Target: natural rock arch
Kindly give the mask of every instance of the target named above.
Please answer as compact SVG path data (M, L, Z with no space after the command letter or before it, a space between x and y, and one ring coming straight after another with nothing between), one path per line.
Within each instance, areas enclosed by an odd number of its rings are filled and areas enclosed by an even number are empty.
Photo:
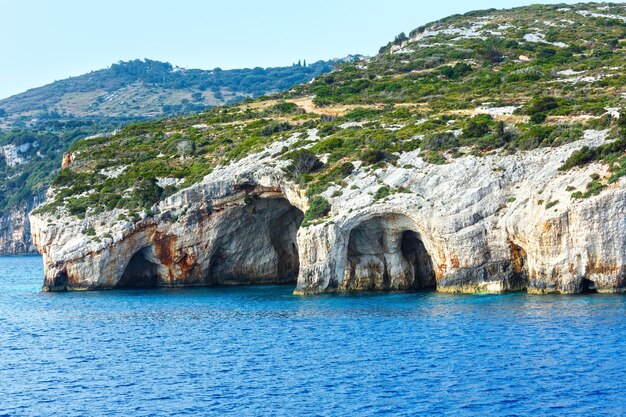
M421 236L415 224L406 216L399 214L383 214L362 221L351 229L347 243L346 260L343 281L340 288L347 290L408 290L435 289L437 284L432 259L425 246Z
M245 200L245 205L229 208L218 226L217 238L211 247L210 258L206 280L208 285L217 285L279 283L295 283L299 269L299 259L297 241L297 233L304 216L302 212L282 196L258 197L249 196Z
M154 248L151 246L146 246L134 253L130 259L124 271L116 285L117 288L153 288L159 286L162 280L161 275L162 266L154 253Z

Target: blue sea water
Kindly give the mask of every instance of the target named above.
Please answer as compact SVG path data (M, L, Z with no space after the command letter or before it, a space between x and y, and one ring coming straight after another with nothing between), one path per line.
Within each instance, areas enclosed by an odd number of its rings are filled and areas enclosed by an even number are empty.
M230 415L234 416L447 415L554 415L626 415L626 297L615 295L556 296L529 296L522 293L500 296L469 296L429 293L295 297L290 286L267 286L236 288L139 290L71 293L41 293L42 267L40 257L0 257L0 416L75 416Z

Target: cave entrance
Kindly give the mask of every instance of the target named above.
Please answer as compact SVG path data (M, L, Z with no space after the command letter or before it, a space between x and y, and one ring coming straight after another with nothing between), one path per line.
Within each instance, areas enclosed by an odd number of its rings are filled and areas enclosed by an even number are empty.
M596 284L594 281L587 278L582 278L580 284L579 289L580 293L585 294L597 293L597 289Z
M134 254L131 258L121 278L115 287L120 288L153 288L157 286L159 282L159 263L155 256L151 247L145 247Z
M412 231L406 231L402 232L402 240L401 249L402 253L405 258L413 268L414 276L414 283L413 287L416 289L432 289L436 288L436 283L434 270L431 257L426 250L423 243L419 238L418 234Z
M264 284L295 283L299 272L299 258L297 242L297 233L304 216L302 212L282 197L250 197L245 198L245 204L239 207L229 209L219 227L219 237L212 250L208 281L209 285Z
M343 287L348 290L412 290L435 289L436 283L435 274L431 257L427 251L419 234L413 230L412 224L408 218L393 216L387 218L381 217L372 219L360 224L351 231L348 244L346 272L345 270Z

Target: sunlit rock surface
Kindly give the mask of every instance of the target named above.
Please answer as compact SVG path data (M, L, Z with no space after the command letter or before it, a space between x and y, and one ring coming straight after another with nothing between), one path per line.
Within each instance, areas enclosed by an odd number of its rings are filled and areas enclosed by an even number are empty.
M45 290L65 290L166 286L198 286L294 282L297 294L360 290L409 290L432 289L443 292L499 292L525 290L534 293L623 292L626 286L626 191L624 177L596 196L585 199L572 199L568 186L583 190L591 174L608 175L605 165L593 164L563 173L557 170L573 151L583 146L596 146L608 140L603 132L588 132L583 140L555 148L545 148L511 155L495 154L483 157L463 156L443 165L425 164L418 151L401 154L397 165L375 170L357 168L341 186L335 185L323 193L333 206L328 217L313 225L300 226L308 204L305 192L285 176L278 150L296 141L296 137L274 143L263 152L249 156L229 166L217 169L200 183L174 194L155 208L155 215L134 222L119 220L116 210L78 221L74 218L54 219L52 215L32 215L32 234L45 262ZM376 201L373 195L381 185L400 191ZM94 228L98 240L84 234L87 228ZM316 131L309 131L309 141L317 140Z

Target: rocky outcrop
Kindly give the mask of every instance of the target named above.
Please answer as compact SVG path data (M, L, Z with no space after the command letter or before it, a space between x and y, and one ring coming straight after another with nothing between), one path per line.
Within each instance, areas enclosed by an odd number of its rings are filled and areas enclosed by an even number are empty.
M296 136L269 146L264 152L249 156L229 166L217 169L200 183L179 192L153 208L154 214L135 221L120 218L120 212L116 210L81 220L42 214L31 217L34 241L44 257L46 290L113 288L139 286L183 286L294 282L297 294L358 290L404 290L435 289L442 292L499 292L525 290L534 293L623 292L626 288L626 183L623 178L596 196L584 199L571 199L572 189L584 190L592 174L607 176L607 167L595 163L563 173L557 171L565 159L582 145L596 146L606 140L606 132L591 132L582 140L559 147L507 155L495 154L483 157L465 156L443 165L426 164L417 151L400 154L396 165L377 169L359 167L340 185L332 185L323 195L333 204L329 217L306 227L300 225L308 204L305 193L285 177L279 151L300 138ZM387 197L376 200L373 196L382 185L392 190ZM308 141L317 141L316 131L309 131Z
M21 200L17 203L10 206L3 212L0 212L0 255L15 255L31 253L36 253L36 249L32 242L30 231L30 224L28 214L30 211L43 201L43 195L33 197L27 200ZM8 144L0 147L0 165L5 165L9 167L14 167L28 163L29 159L26 153L34 148L39 148L38 142L28 142L20 145ZM5 178L8 180L21 174L19 172ZM11 188L8 193L12 193Z
M61 289L89 289L144 286L198 286L295 282L299 267L299 261L296 238L307 204L292 184L285 181L280 168L267 166L275 157L253 155L228 168L218 170L204 181L170 197L155 208L156 216L144 216L140 221L120 220L119 210L81 221L69 221L65 218L47 223L48 217L39 215L32 216L35 240L43 255L46 268L45 288L52 290ZM96 231L96 237L86 235L85 231L91 228Z
M0 159L4 161L7 166L11 167L23 164L27 162L27 158L23 154L33 147L37 147L37 142L33 143L26 143L21 145L7 144L9 145L0 146Z
M64 153L63 156L62 160L61 169L65 169L68 168L75 159L75 155L72 153Z
M37 250L32 241L30 227L30 223L28 213L42 201L42 197L37 197L29 200L28 204L20 207L14 207L7 212L0 214L0 255L18 255L23 254L36 253Z

